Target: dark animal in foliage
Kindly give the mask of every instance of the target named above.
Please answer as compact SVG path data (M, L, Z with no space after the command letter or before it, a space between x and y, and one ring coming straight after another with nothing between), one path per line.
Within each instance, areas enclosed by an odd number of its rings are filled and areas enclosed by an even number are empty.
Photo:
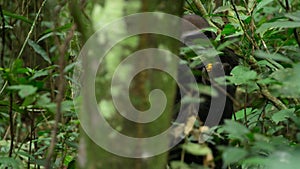
M204 94L200 93L200 98L205 101L200 103L198 115L197 119L199 127L201 131L201 125L205 125L212 127L217 124L209 123L210 122L204 123L207 121L208 117L213 119L216 114L221 113L220 120L221 125L225 119L231 119L234 111L232 98L234 97L235 93L236 87L232 85L220 85L212 81L213 79L223 77L230 74L230 72L238 63L238 57L230 48L225 48L222 52L219 56L218 54L219 60L213 59L206 62L207 63L200 62L192 67L193 73L198 84L202 85L206 85L210 87L215 91L216 91L216 95L212 96L206 93ZM204 143L200 144L198 138L194 138L199 136L191 131L189 135L169 152L169 165L173 161L181 161L187 164L194 165L196 169L198 165L205 165L207 166L211 164L204 164L211 157L205 157L197 155L193 155L181 148L189 143L194 144L198 144L201 146L208 148L212 151L212 157L214 161L210 167L218 169L222 168L223 162L222 164L221 152L217 148L217 144L221 145L225 145L227 141L218 138L218 140L212 140L216 143ZM209 32L201 33L199 30L205 28L209 27L208 22L203 18L196 15L185 15L183 18L187 20L197 27L198 30L187 30L192 33L187 33L183 32L182 37L183 41L192 41L196 39L203 39L204 35L210 39L215 39L216 37L215 33ZM226 98L225 105L219 107L212 105L211 100L213 99L217 101L221 98ZM186 106L181 104L180 106L181 96L178 90L175 102L175 109L181 106ZM178 79L183 78L186 76L179 71L178 75ZM189 58L185 56L182 56L185 61L190 62ZM223 74L218 74L219 70L223 70ZM191 125L184 122L181 122L185 125ZM188 120L188 113L186 118ZM210 112L211 106L212 108Z

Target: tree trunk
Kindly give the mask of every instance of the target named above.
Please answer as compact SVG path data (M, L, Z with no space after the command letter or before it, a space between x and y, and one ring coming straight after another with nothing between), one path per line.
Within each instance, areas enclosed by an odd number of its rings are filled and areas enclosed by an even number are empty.
M131 82L128 90L111 85L114 74L118 65L132 54L149 48L164 49L176 54L179 48L179 43L171 38L146 33L141 35L127 38L115 45L113 47L105 57L98 68L97 74L94 85L96 98L99 110L111 127L116 131L130 137L137 138L145 138L155 136L163 132L171 125L172 107L176 88L175 81L168 75L158 70L149 69L141 71L135 76ZM85 168L94 169L99 168L108 169L162 169L166 168L167 158L167 153L158 154L154 156L149 155L147 151L142 147L145 146L143 140L134 145L124 140L113 139L116 133L112 132L107 134L101 133L101 129L97 129L100 122L95 120L99 116L94 114L88 114L95 110L87 105L79 114L82 125L89 124L81 133L78 163L79 168ZM183 0L178 1L138 0L133 1L117 0L112 1L106 1L98 4L94 4L93 14L91 18L93 25L95 31L106 27L102 26L122 17L140 12L148 12L157 11L180 16L183 11ZM155 104L160 102L154 99L149 98L150 93L155 89L161 89L166 96L167 102L165 108L162 113L156 120L146 123L140 121L143 117L143 113L139 113L134 116L135 121L127 120L119 114L122 110L127 108L127 104L121 106L121 110L117 110L112 99L111 90L118 97L122 99L122 94L129 94L131 103L136 110L145 111ZM136 69L136 67L143 67L152 63L176 72L178 66L174 62L170 63L166 57L161 56L159 61L147 51L143 57L133 61L128 69ZM75 1L73 1L70 8L78 29L81 33L84 41L88 39L89 35L83 18L80 14L80 9ZM105 38L113 39L130 27L130 22L117 28L118 33L109 32L99 36L106 42L102 45L109 45ZM97 145L95 140L102 140L108 141L104 145L109 145L115 148L119 147L129 154L128 156L107 151L107 149ZM117 84L122 84L129 80L127 69L123 69L124 75L120 75L117 79ZM158 143L153 143L153 149L160 147L164 148L168 147L169 141L166 137ZM88 67L92 69L94 61L83 61L83 67ZM85 132L87 129L95 131L95 139ZM89 104L91 95L83 98L83 104ZM157 20L157 22L148 24L159 25L163 24L163 20ZM146 24L141 22L135 25L142 28ZM88 79L84 79L84 85L89 86ZM88 72L92 70L84 70Z

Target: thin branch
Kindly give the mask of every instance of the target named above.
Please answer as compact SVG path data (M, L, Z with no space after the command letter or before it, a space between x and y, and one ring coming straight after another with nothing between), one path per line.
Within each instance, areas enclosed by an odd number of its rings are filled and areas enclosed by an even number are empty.
M279 110L283 109L287 109L287 107L277 98L272 95L269 91L266 85L264 84L256 84L260 87L262 95L271 102L272 102L274 106L278 108ZM243 30L245 35L249 41L253 44L254 49L259 49L259 47L252 38L248 35L244 26L240 18L236 7L233 1L234 0L230 0L231 4L233 7L235 13ZM258 72L261 72L260 67L257 62L253 55L249 55L248 61L249 61L252 68Z
M204 17L209 24L211 26L212 26L217 29L218 34L222 33L221 32L221 29L212 22L208 17L208 13L204 7L201 1L199 0L193 0L193 1L195 5L199 11L202 17Z
M0 5L0 13L2 20L2 36L1 34L2 38L2 47L0 59L2 69L3 67L4 69L4 59L5 43L5 19L3 14L2 5Z
M14 129L13 114L13 95L14 94L10 93L9 98L10 101L8 102L10 102L9 107L9 112L10 126L10 130L11 140L10 144L9 157L13 157L12 156L14 145Z
M244 33L246 37L256 49L259 49L258 45L257 45L253 39L248 35L246 28L245 28L243 23L238 13L236 6L233 1L234 0L230 0L231 4L233 7L234 11L236 15L240 25L243 30Z
M58 89L58 93L56 96L57 107L56 108L55 123L52 130L51 137L51 142L48 151L48 156L47 154L45 169L49 169L51 165L51 161L53 154L56 142L57 142L57 138L58 126L61 118L62 110L62 103L64 96L65 87L64 78L65 58L65 53L66 55L67 48L74 35L75 29L76 29L76 25L74 24L71 29L65 40L65 42L60 46L59 51L60 55L59 60L59 76L58 85L59 83Z
M270 93L266 85L260 84L257 83L258 87L259 86L261 90L261 92L265 98L266 98L271 102L272 102L273 105L280 110L285 109L287 109L286 105L284 104L277 98Z
M25 40L17 57L17 59L20 58L20 57L22 54L29 39L32 33L38 19L41 13L42 9L44 6L47 0L44 0L41 5L41 6L38 11L38 13L37 13L33 22L31 26L30 31L29 31Z

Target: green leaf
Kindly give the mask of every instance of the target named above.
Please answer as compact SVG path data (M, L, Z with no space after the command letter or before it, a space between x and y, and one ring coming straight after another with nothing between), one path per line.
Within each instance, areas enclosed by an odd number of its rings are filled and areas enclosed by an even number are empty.
M34 75L28 80L33 80L39 77L43 76L47 76L48 74L48 70L41 70L34 72Z
M227 77L227 78L230 82L235 84L238 85L252 83L254 82L251 82L257 78L257 73L255 71L251 70L247 67L241 66L236 66L230 73L232 76Z
M273 90L279 93L281 97L299 97L300 93L300 73L299 75L300 69L300 63L293 65L293 68L289 68L278 70L272 73L270 76L271 77L275 79L282 84L279 85L275 85L271 86L272 90Z
M64 73L66 73L70 71L76 66L80 63L77 62L74 62L68 65L64 68Z
M287 118L289 118L293 116L294 116L294 114L295 108L293 108L289 109L281 110L275 113L274 114L271 118L277 125L280 122L287 120Z
M256 6L253 13L255 14L257 12L261 9L263 8L270 3L274 1L272 0L263 0L259 2Z
M51 64L51 61L46 51L40 46L33 41L29 39L28 40L28 44L33 48L36 53L38 53L41 57L42 55L42 58L50 64Z
M54 32L56 33L51 32L49 33L47 33L37 40L37 44L38 43L54 35L61 36L65 35L62 33Z
M300 11L297 11L293 13L289 13L285 14L286 17L295 21L300 21Z
M48 93L46 93L38 97L36 104L37 106L44 107L44 106L49 104L51 101L50 97L49 99L50 94Z
M1 157L0 160L0 166L4 168L7 167L12 167L14 169L21 169L22 167L22 162L18 160L11 157Z
M225 26L222 32L222 35L228 35L232 34L236 32L236 30L234 26L230 24L229 24L225 25Z
M56 28L53 30L52 28L50 29L45 30L42 34L47 34L54 31L57 32L61 31L65 31L71 28L73 24L74 23L68 23L64 25ZM59 34L58 34L56 35L61 35ZM41 41L41 39L38 40Z
M69 100L66 100L62 102L61 110L62 109L61 111L66 112L67 111L71 111L73 109L74 105L73 101Z
M247 156L248 152L245 149L234 147L230 148L225 149L225 150L222 156L224 161L224 164L227 166L231 164L236 163L243 159Z
M235 121L227 120L225 120L225 126L224 124L223 128L228 134L229 132L229 137L235 139L235 138L241 140L243 140L245 138L246 134L250 133L249 129L243 125Z
M256 111L257 110L253 110L253 108L246 108L246 110L245 109L242 109L238 111L235 113L236 119L237 120L243 119L245 116L245 110L246 112L246 115L249 115ZM234 120L234 117L231 118Z
M193 143L189 142L185 144L184 144L182 148L188 152L188 153L198 156L202 156L212 153L210 148L205 145L201 144Z
M171 162L170 163L171 169L190 169L190 168L186 163L179 161L173 161Z
M16 19L20 20L26 23L32 24L34 22L28 19L29 18L19 15L18 15L14 13L13 13L3 10L3 15L6 16Z
M288 63L292 63L294 62L287 57L277 53L269 54L265 52L261 51L256 51L255 54L257 57L265 59L272 59L278 61L280 61Z
M35 97L32 95L28 96L24 99L24 100L22 104L22 106L26 107L27 106L28 106L34 102L35 100L36 102L36 97Z
M275 152L272 153L268 159L266 166L267 169L295 169L299 168L300 164L300 159L299 161L300 153L299 149L296 149L296 151L290 151L284 150L286 151L281 150L281 151L279 150Z
M8 89L15 90L19 90L19 92L18 93L21 98L24 98L35 93L37 91L37 87L35 87L31 85L12 85L14 86L9 86Z
M277 22L266 23L262 24L256 31L256 33L263 35L267 30L277 28L296 28L300 27L300 21L275 21Z

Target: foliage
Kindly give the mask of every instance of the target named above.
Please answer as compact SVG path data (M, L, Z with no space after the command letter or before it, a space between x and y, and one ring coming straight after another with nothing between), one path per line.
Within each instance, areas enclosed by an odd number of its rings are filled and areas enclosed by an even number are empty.
M51 132L56 121L55 117L57 113L57 100L58 86L59 82L58 77L60 73L59 66L68 67L67 65L59 65L58 60L60 54L58 50L62 45L71 30L70 19L67 14L68 9L58 2L45 4L23 0L22 3L27 4L25 8L20 8L19 4L15 4L7 1L3 5L1 11L4 17L1 24L3 26L1 30L2 34L1 39L2 43L1 50L2 50L0 74L1 91L0 112L0 134L2 139L0 145L0 168L35 168L46 165L47 152L53 138ZM61 117L58 122L57 141L54 148L55 150L52 166L56 168L62 168L75 158L77 153L78 131L78 121L74 111L71 98L70 87L66 85L66 93L61 103ZM68 57L68 64L73 65L69 56L73 55L78 51L76 37L74 37L72 43L74 47L70 46L68 51L64 52L64 57ZM61 8L57 14L57 20L53 20L53 16L52 7ZM72 68L65 70L64 74L65 78L71 80L70 75Z
M237 91L235 99L235 107L236 111L232 120L227 120L225 124L214 130L210 141L215 144L219 144L217 140L226 138L229 144L221 144L217 147L222 153L223 162L223 167L238 168L248 169L249 168L296 168L300 163L295 159L299 159L299 134L299 111L299 67L300 65L298 55L300 46L299 31L299 1L253 1L241 2L229 1L223 1L222 5L217 7L215 3L209 1L204 4L207 11L205 17L195 1L187 1L187 13L196 13L210 20L214 29L207 29L205 31L218 30L218 35L213 44L217 44L217 49L229 48L239 55L240 64L231 71L230 75L226 77L227 84L233 84L237 86ZM183 166L180 168L194 168L191 166ZM197 56L190 55L191 60ZM184 144L190 144L190 141Z

